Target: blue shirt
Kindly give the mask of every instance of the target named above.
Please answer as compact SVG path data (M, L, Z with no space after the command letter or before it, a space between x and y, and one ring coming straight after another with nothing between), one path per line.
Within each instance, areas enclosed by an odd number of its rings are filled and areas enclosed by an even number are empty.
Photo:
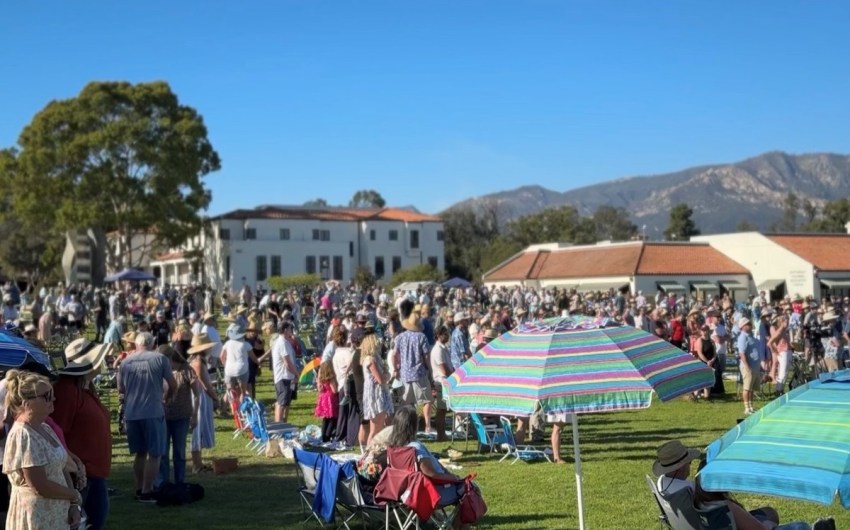
M428 341L423 332L405 331L396 338L396 347L400 364L400 374L402 382L407 383L415 382L428 375L430 362Z
M450 352L451 362L454 370L457 370L463 363L466 359L465 355L470 349L467 331L457 326L452 333L450 344Z
M429 345L429 349L433 347L435 343L435 332L434 327L432 323L429 318L425 318L421 320L422 327L422 331L425 335Z
M742 355L746 358L750 366L754 366L758 364L763 360L758 348L756 339L751 335L742 331L737 340L737 349L740 357Z

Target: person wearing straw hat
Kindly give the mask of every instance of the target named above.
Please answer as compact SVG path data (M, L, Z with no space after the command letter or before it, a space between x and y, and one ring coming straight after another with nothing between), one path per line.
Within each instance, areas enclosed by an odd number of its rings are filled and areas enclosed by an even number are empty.
M138 501L144 503L157 502L152 489L154 481L159 471L160 459L165 449L166 428L163 403L170 399L176 387L176 383L168 360L161 354L153 350L155 338L150 334L146 332L137 334L135 341L138 351L124 360L119 369L118 392L124 394L127 437L130 453L135 455L134 470Z
M214 412L214 404L218 398L209 373L207 357L215 345L205 334L194 336L187 352L189 365L194 373L194 377L199 383L199 392L194 397L193 407L197 410L196 427L192 430L191 447L191 454L194 473L213 470L210 466L204 464L202 458L202 450L214 447L215 443Z
M454 315L453 320L455 328L452 332L450 344L450 357L452 365L452 371L457 370L471 355L468 326L469 328L470 316L464 311L459 311Z
M259 363L250 344L244 340L245 332L237 322L229 326L226 332L228 340L223 346L221 360L224 366L224 376L228 391L235 391L236 408L237 412L241 403L243 394L250 391L248 384L250 363Z
M221 353L223 346L222 341L216 326L216 319L214 314L205 314L203 320L203 325L200 333L205 335L214 344L207 355L207 362L211 370L215 370L219 366L220 362Z
M687 447L680 440L672 440L661 445L657 451L657 457L652 466L652 472L657 478L656 485L659 493L663 496L669 496L683 489L694 490L694 482L689 480L692 462L700 458L702 454L699 450Z
M81 337L73 341L65 348L66 366L58 372L60 378L54 385L54 409L50 416L62 430L68 449L81 460L87 486L83 507L88 517L87 522L89 528L100 529L104 527L109 508L107 481L111 470L112 445L109 410L101 403L92 381L102 370L106 357L115 349L113 344L98 344Z

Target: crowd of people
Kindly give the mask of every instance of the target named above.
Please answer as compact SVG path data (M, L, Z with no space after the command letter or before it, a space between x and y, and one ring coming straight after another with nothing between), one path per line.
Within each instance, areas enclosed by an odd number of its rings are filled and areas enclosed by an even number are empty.
M119 429L126 434L134 462L137 500L155 503L157 488L166 482L184 483L189 461L194 474L211 470L202 453L215 445L214 411L237 410L243 395L255 395L257 378L263 366L269 367L275 390L274 420L285 422L298 391L298 378L306 361L317 357L315 415L322 422L321 439L341 447L371 447L409 406L421 409L421 430L438 440L447 439L446 405L441 382L488 342L528 320L564 315L587 315L640 328L686 351L715 370L717 384L690 397L705 400L724 392L724 374L729 358L738 361L745 414L753 413L753 394L766 382L776 392L784 392L801 366L806 379L812 371L836 369L846 363L850 326L846 313L850 299L831 297L820 303L794 295L768 300L765 292L738 302L725 293L682 295L620 291L582 293L574 290L476 286L450 289L426 284L414 291L394 292L379 287L366 289L332 283L278 292L244 286L238 292L219 294L206 287L158 287L130 284L118 288L60 287L21 292L13 283L3 286L3 326L41 347L53 347L57 335L71 341L65 349L67 364L57 372L34 364L7 372L5 381L7 428L3 469L12 486L6 526L26 529L37 518L61 516L63 524L75 524L84 513L89 528L102 528L108 513L108 479L111 462L110 414L99 398L96 383L115 379L120 397ZM560 462L560 420L539 415L518 419L517 442L542 439L547 421L553 425L551 443L556 462ZM217 331L221 319L227 321L224 337ZM83 329L95 334L93 342L84 337ZM101 373L110 366L115 376ZM32 463L44 471L30 471Z

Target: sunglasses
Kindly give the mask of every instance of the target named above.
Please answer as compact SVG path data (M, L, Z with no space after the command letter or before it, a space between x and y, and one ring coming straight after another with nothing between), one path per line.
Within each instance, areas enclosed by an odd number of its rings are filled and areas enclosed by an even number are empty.
M42 398L43 399L47 402L52 402L54 399L54 392L52 389L46 392L47 393L37 395L33 398L32 399Z

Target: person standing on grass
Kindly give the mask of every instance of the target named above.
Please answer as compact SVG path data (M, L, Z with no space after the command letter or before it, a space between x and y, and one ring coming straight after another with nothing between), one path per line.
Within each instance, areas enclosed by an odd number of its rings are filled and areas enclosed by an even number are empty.
M193 379L198 382L198 393L193 395L193 410L197 411L197 419L195 427L192 429L191 450L193 473L198 473L211 470L210 466L204 466L202 458L202 450L211 448L215 446L214 404L218 398L209 373L207 361L207 356L215 344L205 335L201 334L193 337L190 346L187 351L189 365L194 374Z
M761 381L761 365L764 360L757 346L757 342L752 333L752 322L747 318L742 318L739 322L740 334L737 340L737 347L742 377L742 398L744 402L745 410L745 414L749 415L754 412L752 401L753 392L758 391Z
M175 380L177 384L171 400L166 403L165 408L166 430L167 434L165 451L161 460L157 487L170 480L171 473L170 464L173 460L174 478L174 483L180 485L185 483L186 457L186 441L189 431L197 426L199 404L200 382L194 376L185 356L170 345L159 346L159 351L168 357ZM171 462L168 456L171 448Z
M275 341L270 352L272 357L274 382L276 392L275 417L276 422L287 421L297 374L295 352L291 342L293 338L294 330L292 322L288 321L283 321L280 334Z
M165 450L166 431L164 402L170 400L176 385L169 360L159 352L153 351L155 339L150 333L144 332L136 335L135 342L139 351L122 362L119 371L118 391L125 396L125 416L128 444L131 454L135 454L134 469L137 498L138 502L148 503L157 502L152 488L159 470L160 460ZM166 382L165 391L162 382Z
M394 346L397 351L396 360L399 364L399 373L404 386L403 403L410 405L422 405L426 431L431 431L432 384L430 370L430 350L427 339L422 330L418 316L413 310L415 305L410 300L406 299L400 303L400 312L403 318L402 325L404 330L395 340Z
M318 372L317 380L318 394L316 407L314 413L316 417L322 419L322 443L328 442L333 438L337 420L339 413L339 406L338 387L332 363L329 360L320 365Z

